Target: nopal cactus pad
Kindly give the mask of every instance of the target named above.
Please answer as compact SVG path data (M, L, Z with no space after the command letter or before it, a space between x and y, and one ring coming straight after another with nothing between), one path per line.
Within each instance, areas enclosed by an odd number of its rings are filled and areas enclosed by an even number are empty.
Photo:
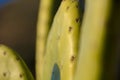
M3 45L0 45L0 80L34 80L32 75L23 61L16 53L17 52L15 52L9 48Z
M111 7L112 0L97 0L92 2L91 0L86 0L86 5L84 17L82 26L81 33L82 34L80 40L79 57L78 61L77 66L75 77L75 80L116 80L114 79L102 79L103 75L105 77L103 74L110 71L105 71L103 66L106 59L104 60L106 52L105 53L106 45L106 40L108 32L108 28L110 28L111 28L110 26L108 27L108 23L109 19L111 13L110 13L112 8ZM110 53L112 53L113 52L109 52L107 56L109 55L110 57ZM109 77L113 76L114 75L109 75ZM107 49L109 50L112 48Z
M54 22L53 23L48 37L46 49L46 53L44 55L44 62L43 66L42 80L73 80L74 73L75 69L78 48L79 35L80 29L80 11L79 4L78 0L63 0L61 3L61 4L57 13L54 18Z

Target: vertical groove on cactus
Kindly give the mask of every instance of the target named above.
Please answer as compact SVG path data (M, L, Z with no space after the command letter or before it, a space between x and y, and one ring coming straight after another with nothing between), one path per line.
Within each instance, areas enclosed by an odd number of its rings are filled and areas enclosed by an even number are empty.
M43 56L45 52L46 42L49 31L53 20L53 18L56 12L61 1L62 0L40 0L40 5L38 17L37 32L36 48L36 80L41 80L42 65L43 63Z

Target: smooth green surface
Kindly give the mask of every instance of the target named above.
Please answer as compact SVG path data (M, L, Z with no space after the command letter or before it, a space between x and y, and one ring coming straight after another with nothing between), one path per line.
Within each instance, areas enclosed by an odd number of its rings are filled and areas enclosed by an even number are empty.
M104 45L106 37L107 29L107 23L109 18L111 6L111 0L86 0L85 8L85 12L83 21L82 25L81 34L82 34L80 38L82 40L80 40L79 57L78 61L77 66L75 77L75 80L101 80L103 67L103 60L104 54L103 49L104 51Z
M17 53L12 50L9 48L3 45L0 45L0 80L34 80L32 75L23 61L17 54Z

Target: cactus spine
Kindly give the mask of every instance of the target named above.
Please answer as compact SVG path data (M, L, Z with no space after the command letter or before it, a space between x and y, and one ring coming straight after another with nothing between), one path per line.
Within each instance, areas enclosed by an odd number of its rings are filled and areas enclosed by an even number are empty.
M63 0L58 10L56 15L55 16L51 29L47 40L46 53L44 55L44 62L43 66L44 66L41 80L51 80L52 76L55 72L53 70L54 65L58 65L58 67L60 70L60 80L73 80L74 72L75 71L76 59L78 51L78 43L80 28L80 11L79 4L78 0Z
M0 80L34 80L32 75L31 74L31 73L28 69L24 62L23 61L16 53L17 52L15 52L9 48L3 45L0 45Z
M43 69L42 70L43 65L42 67L43 63L43 56L45 51L46 43L47 38L49 30L53 20L53 18L55 14L61 0L40 0L40 5L38 17L37 31L37 35L36 48L36 78L37 80L41 80L41 73Z

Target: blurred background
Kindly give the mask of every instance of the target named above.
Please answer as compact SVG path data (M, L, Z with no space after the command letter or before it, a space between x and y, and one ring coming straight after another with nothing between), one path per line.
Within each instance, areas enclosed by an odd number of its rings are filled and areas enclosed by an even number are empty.
M20 55L26 63L30 69L33 74L35 75L35 50L36 28L37 18L38 10L39 0L0 0L0 44L4 44L10 47L20 54Z

